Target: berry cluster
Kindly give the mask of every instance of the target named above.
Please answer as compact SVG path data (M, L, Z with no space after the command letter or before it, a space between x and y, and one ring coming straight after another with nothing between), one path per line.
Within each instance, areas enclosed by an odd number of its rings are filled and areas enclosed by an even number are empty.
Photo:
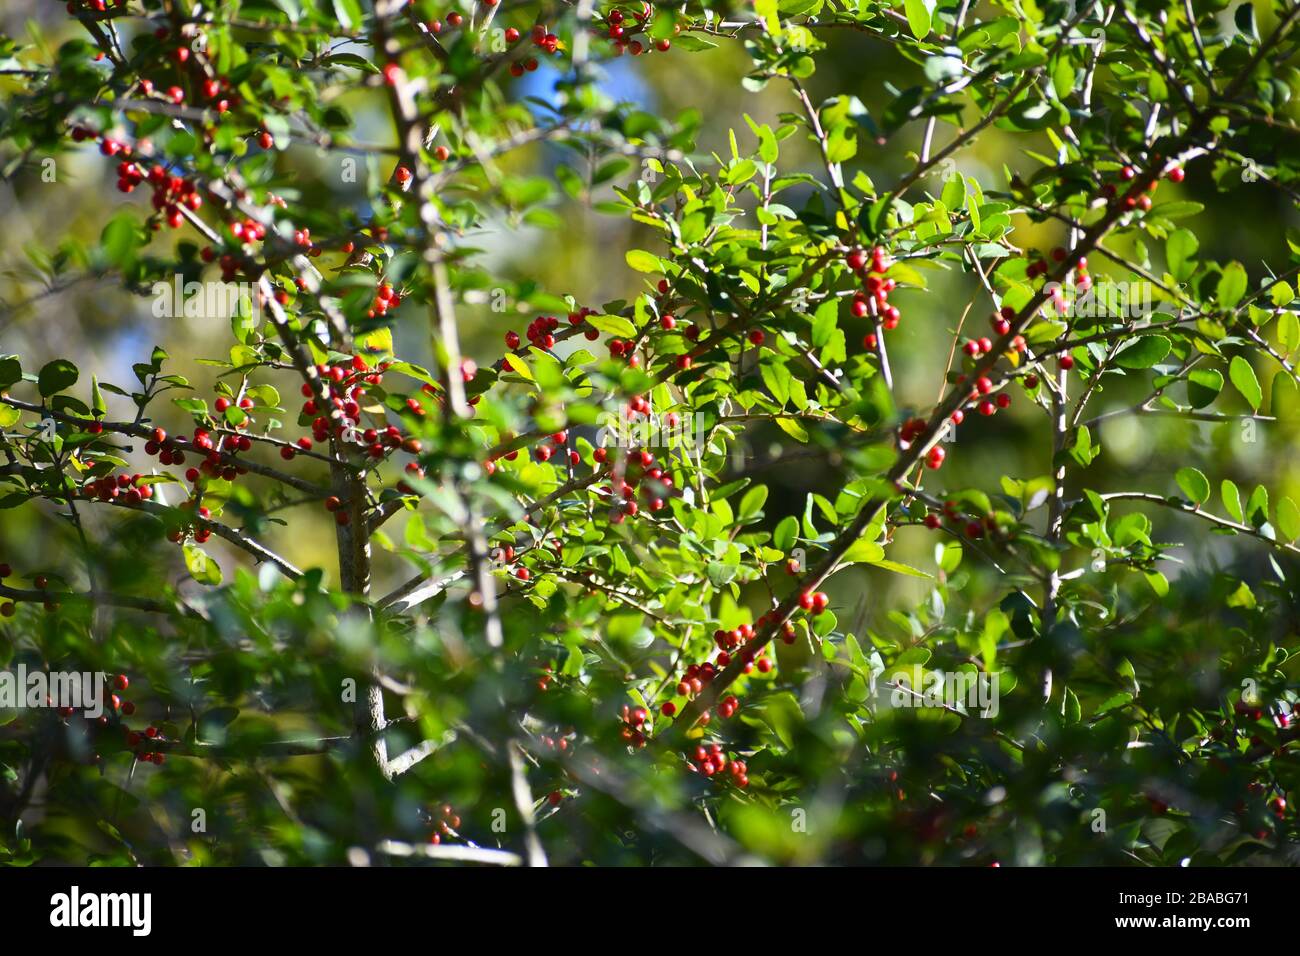
M653 9L649 3L642 3L640 10L629 12L617 8L608 12L605 16L603 25L597 25L592 28L599 35L603 33L613 42L615 55L621 55L626 52L636 56L655 50L666 53L671 47L671 42L667 37L652 41L647 34L644 42L633 38L647 30L647 24L653 13ZM674 32L678 32L680 28L675 26Z
M646 507L651 512L661 511L666 505L665 499L678 493L671 475L655 464L655 456L647 450L631 450L626 459L621 480L618 485L602 485L596 491L604 495L611 508L610 517L611 523L620 524L628 517L634 517L641 511L636 499L639 493ZM596 448L593 455L598 465L603 465L609 460L606 448Z
M389 366L385 362L372 367L361 355L332 364L319 364L316 368L331 406L329 410L320 408L310 384L304 382L300 389L305 399L301 409L302 420L311 424L312 438L302 437L293 445L282 447L280 454L286 460L294 459L298 451L310 451L314 443L325 443L333 436L343 445L378 461L399 447L415 455L423 449L417 438L405 437L396 424L382 428L360 428L361 406L369 387L379 385ZM416 398L409 398L408 409L422 415L424 408ZM422 476L417 464L415 469L407 468L411 474ZM346 511L338 513L340 523L346 523Z
M402 300L402 296L389 283L382 283L377 287L375 300L367 313L368 319L386 315L389 311L398 307Z
M906 420L900 428L898 435L900 448L906 450L911 444L925 436L928 430L928 424L924 419L913 417ZM939 469L946 457L946 451L942 446L936 445L927 452L925 460L926 466L932 469ZM959 424L962 419L960 409L953 414L954 424Z
M431 818L429 822L434 827L434 831L430 835L428 841L431 845L440 845L443 836L452 837L458 836L457 832L461 825L461 819L455 812L453 807L449 804L443 804L439 811L439 817L436 821Z
M900 310L888 302L889 295L896 287L896 280L886 276L891 264L887 251L882 246L875 246L870 253L861 248L852 248L845 257L844 263L861 281L863 287L854 294L850 307L851 312L856 318L878 317L882 328L887 331L897 327L901 318ZM876 344L874 333L869 333L864 340L864 348L874 349Z
M135 715L137 708L135 702L121 698L131 685L129 677L125 674L118 674L111 680L111 687L105 688L103 700L107 712L95 718L85 718L92 724L92 728L103 731L116 727L126 748L137 762L154 764L160 766L166 762L165 754L154 748L168 739L160 728L150 723L141 731L132 730L124 719ZM59 717L65 721L73 718L76 708L69 706L58 707ZM90 763L99 763L102 757L96 752L90 759Z
M530 37L532 44L546 54L556 56L561 55L560 38L541 24L535 24L531 30ZM538 70L539 62L536 57L527 57L521 60L515 60L510 64L509 71L516 78L523 76L525 72L532 72ZM514 28L507 28L505 32L505 40L512 45L520 40L520 32Z
M928 512L923 520L924 526L935 531L947 524L954 534L962 534L972 540L983 538L986 533L999 538L1006 534L1006 530L1002 525L997 514L991 513L981 516L974 516L964 513L956 501L949 500L943 504L942 513Z
M747 788L749 784L746 761L738 759L729 760L721 744L715 743L697 746L688 765L692 772L700 773L707 777L712 777L729 771L733 783L740 788Z
M624 705L622 709L621 721L622 721L621 735L624 740L628 741L629 745L637 749L645 748L647 741L646 734L650 729L647 725L650 719L650 714L646 708L639 706Z

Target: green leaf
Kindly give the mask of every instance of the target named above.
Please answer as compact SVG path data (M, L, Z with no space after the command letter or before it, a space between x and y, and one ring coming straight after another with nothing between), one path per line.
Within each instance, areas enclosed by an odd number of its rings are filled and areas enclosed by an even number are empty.
M1300 346L1300 319L1295 312L1285 311L1279 316L1278 327L1278 340L1284 354L1289 355Z
M924 39L931 31L932 14L935 4L935 0L905 0L905 10L908 23L913 35L918 39Z
M1230 309L1237 305L1245 293L1247 286L1247 275L1244 268L1238 262L1232 262L1224 268L1217 285L1216 296L1221 307Z
M365 18L358 0L333 0L332 4L335 15L341 28L345 31L350 31Z
M107 409L98 381L97 376L92 376L92 409L97 417L101 417L106 413Z
M188 571L193 579L200 583L211 586L219 585L222 580L222 573L218 564L199 547L187 544L183 548L184 560Z
M15 357L0 358L0 390L4 390L21 380L22 374L20 361Z
M1278 528L1284 541L1291 542L1300 537L1300 509L1292 499L1284 496L1278 503L1276 511Z
M809 442L809 436L807 432L797 420L790 418L780 417L776 419L776 423L784 432L803 444Z
M926 572L902 563L886 559L867 562L873 566L896 573L921 578L931 578L934 576Z
M759 514L769 494L769 489L763 485L756 485L747 491L741 500L737 515L738 520L744 521Z
M1262 401L1262 391L1255 373L1250 363L1243 356L1234 356L1230 363L1229 370L1229 377L1236 388L1246 400L1254 411L1258 411Z
M1213 369L1195 369L1188 376L1187 390L1189 402L1193 408L1202 408L1212 403L1218 396L1222 389L1224 380L1221 372Z
M838 300L832 297L818 307L814 316L811 335L811 342L814 349L821 349L829 342L832 334L836 327L838 308Z
M586 322L599 331L622 338L633 338L636 334L636 327L631 321L620 316L608 315L590 315L586 317Z
M1209 499L1211 492L1211 486L1205 475L1197 469L1192 467L1183 467L1177 471L1175 476L1177 484L1187 497L1194 503L1199 506Z
M1166 256L1169 272L1179 281L1186 281L1196 269L1192 258L1199 249L1199 241L1191 231L1186 229L1178 229L1170 235L1166 243Z
M504 356L504 361L515 373L528 380L533 382L533 375L526 361L520 356L512 352L507 352Z
M856 540L848 549L842 559L842 563L863 563L876 564L884 560L884 550L882 546L863 537Z
M111 264L124 272L135 260L138 248L143 244L140 227L134 214L127 212L122 212L113 217L108 223L101 234L100 243L105 255Z
M78 380L79 372L76 366L66 359L57 359L45 365L40 371L38 377L38 389L42 397L49 397L72 386Z
M1235 483L1226 479L1221 482L1221 496L1224 503L1225 509L1232 518L1239 523L1244 522L1244 514L1239 490Z
M1257 528L1267 523L1269 519L1268 511L1269 505L1267 489L1262 485L1258 485L1252 493L1245 509L1245 522Z
M786 516L777 525L773 533L772 547L784 553L789 552L798 534L798 520L792 516Z
M1130 345L1116 355L1115 363L1122 367L1130 369L1142 369L1149 368L1164 359L1171 349L1171 341L1163 335L1144 335L1139 337Z
M780 361L766 361L760 367L760 376L774 399L779 405L783 406L789 401L792 381L792 375L785 363Z
M628 251L625 255L625 260L630 267L639 272L646 273L653 273L662 271L660 259L647 251L633 249Z

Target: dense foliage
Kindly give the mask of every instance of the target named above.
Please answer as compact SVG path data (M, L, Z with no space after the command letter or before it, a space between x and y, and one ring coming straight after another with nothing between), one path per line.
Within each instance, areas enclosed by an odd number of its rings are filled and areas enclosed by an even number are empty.
M0 665L112 675L105 715L0 702L0 859L7 862L334 863L422 859L623 864L711 862L1219 863L1288 855L1294 843L1297 574L1296 436L1299 241L1285 230L1297 187L1298 6L1282 3L757 0L752 6L496 0L76 0L0 42L0 147L6 178L26 197L53 196L74 158L97 151L104 178L90 242L51 216L16 276L26 295L0 318L5 339L40 319L46 346L0 356ZM139 311L223 331L224 343L195 355L127 336L133 380L92 375L41 300L78 283L108 279L136 295ZM643 107L608 84L613 68L706 76L728 51L748 63L739 85L771 108L729 117ZM597 241L587 285L555 288L536 262L603 229L575 208L632 224L636 245ZM1187 226L1249 183L1274 213L1236 218L1226 236ZM976 178L957 160L995 136L1000 148Z

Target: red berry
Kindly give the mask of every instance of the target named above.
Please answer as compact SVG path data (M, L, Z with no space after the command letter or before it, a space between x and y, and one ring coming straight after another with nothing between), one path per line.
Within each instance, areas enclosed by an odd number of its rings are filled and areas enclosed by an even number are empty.
M1064 370L1068 370L1072 369L1075 363L1073 356L1066 354L1060 356L1058 363L1060 368Z

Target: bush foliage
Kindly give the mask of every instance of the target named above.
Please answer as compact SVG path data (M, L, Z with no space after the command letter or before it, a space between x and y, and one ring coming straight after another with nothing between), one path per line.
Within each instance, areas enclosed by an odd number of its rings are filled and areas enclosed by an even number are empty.
M46 327L0 360L1 661L8 670L123 674L104 718L0 702L0 858L9 863L300 864L374 860L657 864L706 862L1218 864L1286 856L1294 842L1298 510L1294 496L1300 243L1283 221L1297 191L1296 6L1282 3L757 0L751 5L353 0L78 0L0 43L0 149L8 179L39 208L77 159L99 164L82 222L42 221L0 332ZM41 299L86 280L135 294L112 365L78 347ZM759 104L725 116L623 96L609 77L669 72L680 82L738 86L717 101ZM149 348L157 317L203 329L202 347ZM596 264L557 289L544 263L583 242ZM1275 213L1247 217L1229 208L1249 188Z

